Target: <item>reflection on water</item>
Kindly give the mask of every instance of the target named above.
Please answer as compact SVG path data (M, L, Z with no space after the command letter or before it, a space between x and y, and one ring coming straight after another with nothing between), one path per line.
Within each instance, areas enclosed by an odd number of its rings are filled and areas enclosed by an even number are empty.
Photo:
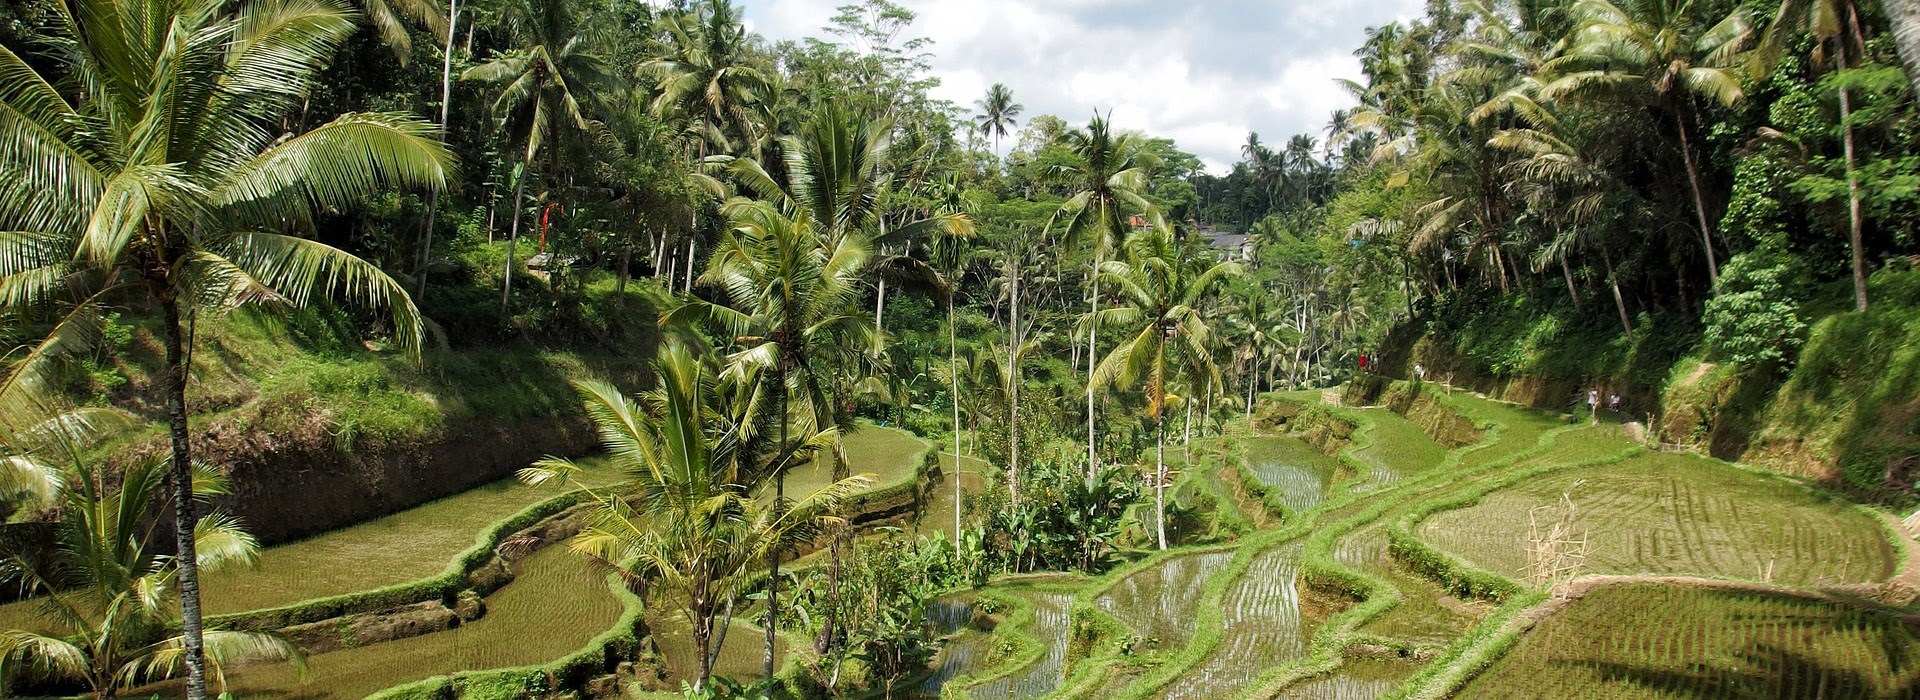
M1256 438L1247 440L1246 451L1247 466L1252 475L1268 488L1278 490L1282 505L1296 514L1311 509L1323 501L1339 465L1336 461L1301 441L1289 438Z
M1302 618L1296 580L1298 569L1298 546L1288 545L1263 553L1254 559L1243 577L1232 586L1224 600L1223 634L1220 643L1209 657L1166 688L1163 698L1183 700L1230 696L1257 677L1262 670L1299 658L1305 653L1309 634Z
M1035 607L1033 618L1025 631L1037 640L1045 650L1041 658L1024 669L970 688L970 694L977 700L999 700L1003 698L1028 698L1041 696L1059 687L1063 679L1070 626L1068 610L1072 600L1071 594L1045 592L1019 593Z

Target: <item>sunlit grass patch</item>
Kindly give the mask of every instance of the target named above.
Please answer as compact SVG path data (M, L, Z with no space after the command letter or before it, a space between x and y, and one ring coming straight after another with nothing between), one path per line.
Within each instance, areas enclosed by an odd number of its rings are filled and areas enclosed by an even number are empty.
M1623 585L1598 589L1523 635L1517 645L1458 694L1464 698L1487 699L1589 698L1599 700L1706 698L1821 698L1827 700L1876 700L1920 695L1920 629L1895 617L1835 604L1770 594L1656 585Z
M1586 573L1687 574L1741 578L1799 585L1879 581L1893 573L1895 555L1874 518L1843 501L1820 495L1788 482L1691 455L1655 453L1618 463L1558 471L1494 492L1472 507L1439 513L1417 527L1422 539L1517 580L1528 571L1530 516L1547 526L1561 513L1563 493L1574 508L1574 537L1586 541Z
M1397 414L1385 409L1365 409L1364 413L1374 422L1370 445L1356 453L1356 457L1369 465L1372 471L1369 481L1361 486L1367 490L1393 484L1411 474L1418 473L1439 464L1445 459L1447 449L1430 438L1414 423Z

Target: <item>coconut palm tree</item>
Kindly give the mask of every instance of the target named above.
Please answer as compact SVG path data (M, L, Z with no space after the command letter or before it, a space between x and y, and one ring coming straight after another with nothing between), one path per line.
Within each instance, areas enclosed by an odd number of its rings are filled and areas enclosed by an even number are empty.
M0 246L0 310L31 315L58 307L60 316L44 320L50 333L27 356L39 359L84 350L99 333L104 299L143 298L157 311L165 364L158 383L169 429L179 586L189 698L200 700L205 694L191 474L193 462L186 404L188 325L198 308L305 305L318 294L339 294L389 311L396 344L417 351L423 326L405 290L377 268L340 250L278 230L311 222L317 210L352 208L365 196L388 186L438 188L447 181L453 157L431 137L433 125L395 114L348 114L303 134L281 135L275 125L310 92L315 75L354 30L356 14L336 2L263 0L234 7L158 0L83 0L51 8L47 54L32 62L0 46L0 113Z
M588 132L591 128L586 105L594 89L607 80L592 18L561 0L520 0L507 7L507 25L515 35L516 48L464 72L462 79L492 84L500 89L490 109L500 121L508 143L517 145L522 170L514 189L513 218L510 224L509 251L504 267L501 306L504 312L509 301L526 185L538 156L545 152L549 160L544 174L550 178L561 175L552 142Z
M1709 221L1703 184L1693 151L1692 135L1697 117L1693 102L1697 96L1728 107L1743 100L1742 76L1746 45L1752 34L1748 12L1743 6L1708 24L1700 21L1700 10L1692 0L1625 0L1621 5L1607 0L1577 0L1571 10L1575 20L1574 38L1567 54L1550 60L1543 68L1553 78L1543 86L1542 95L1549 99L1597 92L1625 102L1646 104L1671 121L1678 139L1711 280L1719 278L1713 228Z
M765 70L750 54L748 36L741 19L741 11L728 0L709 0L691 11L669 14L661 25L667 36L663 54L640 64L637 72L658 82L653 111L659 114L676 113L695 122L698 133L698 156L703 158L710 154L731 154L758 139L752 117L755 106L774 89L770 81L777 78L777 73Z
M20 552L7 555L0 570L21 578L29 591L38 593L37 612L49 631L0 630L0 691L9 678L84 683L93 697L103 699L147 682L177 677L185 659L187 638L171 633L179 621L177 558L148 551L147 529L170 476L164 457L141 459L113 473L80 459L77 450L62 450L64 459L56 468L63 516L56 530L56 547L41 559ZM273 634L203 630L204 650L218 684L224 665L255 661L290 660L304 673L304 659L296 647ZM192 530L198 566L206 570L253 563L258 546L233 518L215 513L199 519ZM227 493L224 482L216 472L202 468L192 474L192 497L204 498ZM82 436L63 427L56 430L65 446L77 446Z
M1867 38L1862 26L1859 7L1854 0L1784 0L1763 39L1761 65L1770 67L1790 35L1802 30L1811 32L1817 41L1812 58L1816 64L1830 62L1832 70L1839 72L1858 66L1867 51ZM1868 291L1863 236L1863 202L1862 187L1856 174L1857 166L1851 95L1847 87L1843 86L1837 90L1846 184L1848 192L1849 236L1857 311L1863 313L1868 310Z
M693 297L668 314L668 322L701 321L713 327L719 336L730 339L731 352L726 358L728 380L743 383L757 376L758 405L776 404L781 427L791 425L803 434L837 428L851 420L835 396L834 373L838 368L857 367L875 341L872 320L858 308L862 277L870 255L865 238L856 231L829 241L806 208L795 209L790 216L773 203L736 198L723 207L733 226L714 249L700 283L718 291L721 304ZM770 596L766 668L771 678L778 617L777 597ZM782 463L773 475L777 504L785 501L784 488L787 464ZM779 551L768 554L771 587L778 588ZM784 433L778 443L789 442Z
M1018 124L1017 118L1024 109L1023 105L1014 102L1010 89L1004 84L996 83L989 88L984 98L975 102L979 114L975 115L974 120L981 136L994 139L995 153L999 157L1001 140Z
M787 504L754 498L755 476L749 466L759 462L764 444L749 438L754 414L742 399L752 394L728 392L702 359L683 343L669 343L654 363L661 385L634 401L603 382L583 381L575 383L612 459L629 477L618 489L588 491L597 503L593 522L571 541L572 550L609 565L633 587L664 591L690 624L698 666L692 683L696 692L707 688L716 655L716 623L743 595L757 564L774 552L815 536L849 496L871 484L872 474L843 479ZM773 460L789 464L835 445L838 431L830 426L802 429L793 443L773 446ZM565 480L580 489L581 468L570 460L550 458L520 472L521 480L532 485Z
M1126 240L1124 260L1107 261L1101 268L1099 279L1117 290L1124 304L1088 315L1086 324L1102 321L1128 330L1133 335L1102 358L1092 378L1095 385L1129 387L1144 382L1147 416L1155 422L1156 442L1155 496L1157 540L1161 550L1167 547L1164 521L1167 474L1164 457L1165 411L1172 386L1180 384L1217 386L1219 371L1213 360L1213 330L1203 310L1209 297L1229 278L1241 272L1237 262L1211 262L1211 256L1176 237L1171 228L1163 224L1135 233Z
M1061 140L1074 155L1076 163L1060 167L1057 175L1076 184L1077 191L1060 206L1047 225L1051 235L1062 235L1071 246L1089 248L1091 255L1089 298L1091 324L1086 328L1088 385L1087 390L1087 478L1090 483L1099 474L1096 447L1096 391L1092 379L1097 351L1100 294L1099 269L1127 232L1129 213L1158 217L1152 205L1144 198L1149 170L1136 160L1143 145L1136 133L1114 133L1108 120L1096 114L1084 130L1067 132ZM1250 135L1250 143L1257 141L1257 135Z
M444 14L441 5L434 0L358 0L357 5L376 32L381 42L401 65L405 65L412 49L411 25L423 27L435 38L444 42L451 36L451 11Z

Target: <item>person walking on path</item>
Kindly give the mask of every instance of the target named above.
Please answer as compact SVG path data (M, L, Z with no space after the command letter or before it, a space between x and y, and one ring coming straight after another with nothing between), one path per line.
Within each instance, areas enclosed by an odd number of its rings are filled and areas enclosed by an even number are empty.
M1590 415L1592 422L1597 423L1598 393L1597 389L1590 389L1587 395L1587 404L1590 410Z

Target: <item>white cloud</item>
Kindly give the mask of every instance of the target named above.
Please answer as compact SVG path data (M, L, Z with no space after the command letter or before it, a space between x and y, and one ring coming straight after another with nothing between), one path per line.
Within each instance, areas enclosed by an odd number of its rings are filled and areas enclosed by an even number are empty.
M1112 111L1116 126L1175 139L1182 148L1200 155L1212 170L1221 171L1236 160L1247 131L1258 131L1269 141L1282 141L1293 133L1321 134L1329 112L1352 102L1332 81L1337 77L1358 78L1358 65L1350 52L1362 42L1364 28L1418 16L1422 0L1004 0L898 0L920 16L907 35L933 38L934 72L943 82L933 95L969 108L993 82L1006 83L1026 109L1024 116L1052 113L1078 124L1095 110ZM845 0L744 0L749 28L774 40L826 35L821 29Z

